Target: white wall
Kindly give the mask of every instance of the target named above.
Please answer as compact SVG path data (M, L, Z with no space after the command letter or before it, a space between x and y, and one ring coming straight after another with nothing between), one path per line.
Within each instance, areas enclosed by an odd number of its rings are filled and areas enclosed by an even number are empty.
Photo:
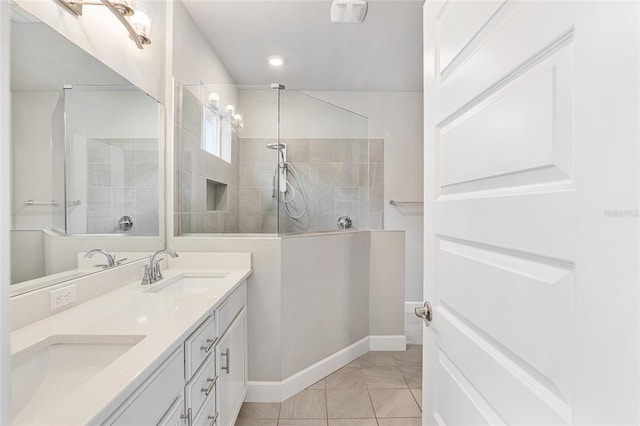
M45 259L43 233L41 230L11 230L11 246L12 253L21 254L16 256L12 256L11 263L11 283L17 283L41 277L45 274Z
M156 0L144 2L151 10L153 22L150 37L153 42L142 50L137 48L120 22L105 7L85 6L83 10L83 16L77 18L66 10L55 1L45 0L13 0L21 7L43 22L98 59L140 88L163 103L165 99L165 62L167 9L169 2Z
M168 247L180 252L252 252L252 273L248 280L248 308L249 381L283 381L301 370L368 335L403 335L402 279L402 250L403 236L401 232L372 231L349 232L322 233L282 237L266 236L195 236L169 239ZM389 255L379 255L388 247L399 248ZM378 279L369 280L370 274Z
M284 379L349 346L369 335L369 251L371 234L367 232L347 232L282 238L282 278L281 282L282 326L281 374Z
M10 212L11 206L10 169L11 165L10 118L11 113L9 79L10 66L9 37L9 1L0 1L0 425L10 424L11 415L10 376L10 347L9 324L9 296L10 274L10 225L11 221Z
M85 139L97 138L108 139L132 139L155 138L159 136L160 128L158 120L158 109L157 102L138 90L96 90L92 87L87 90L79 88L66 91L65 105L67 118L67 136L81 135Z
M210 84L235 84L226 68L212 48L202 35L181 1L173 1L173 45L180 47L173 50L173 75L178 82L185 85L205 83Z
M249 380L256 381L277 381L281 380L281 293L281 251L282 239L277 237L248 237L232 235L228 237L210 236L173 238L168 241L168 247L179 252L250 252L252 256L252 267L253 273L248 279L248 324Z
M131 236L124 237L120 236L103 236L97 237L69 236L63 236L51 231L44 231L45 273L50 274L57 273L78 268L77 255L82 252L86 252L97 247L102 248L110 252L154 252L165 247L164 240L160 237L153 237Z
M280 116L279 129L281 138L367 138L368 129L367 118L320 101L299 92L285 90L280 93ZM256 90L240 90L238 106L243 112L244 129L242 134L242 138L276 138L278 130L278 99L276 90L267 87Z
M52 146L51 117L61 92L12 92L12 133L11 137L12 151L13 229L49 229L53 228L52 215L52 208L48 206L25 206L24 201L29 199L45 201L53 199L52 178Z
M389 200L412 201L423 201L423 109L421 92L308 92L310 95L369 117L369 139L384 139L384 228L391 230L406 230L406 278L405 301L422 301L423 247L423 207L398 208L389 205Z

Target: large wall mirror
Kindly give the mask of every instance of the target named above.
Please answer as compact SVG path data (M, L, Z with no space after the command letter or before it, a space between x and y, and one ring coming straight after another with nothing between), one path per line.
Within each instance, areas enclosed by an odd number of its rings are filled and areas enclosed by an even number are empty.
M163 106L98 60L16 5L12 3L11 42L12 151L12 288L10 294L14 295L97 271L109 266L107 257L100 253L90 258L83 257L91 249L105 249L115 256L115 265L142 257L164 246L162 235L162 122Z

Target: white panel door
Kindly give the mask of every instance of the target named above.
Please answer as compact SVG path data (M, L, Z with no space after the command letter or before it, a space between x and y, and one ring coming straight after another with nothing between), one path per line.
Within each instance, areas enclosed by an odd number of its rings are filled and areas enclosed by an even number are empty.
M424 9L425 47L425 298L434 305L434 320L424 333L424 424L470 425L483 424L640 424L639 359L639 173L640 15L638 2L592 1L426 1Z

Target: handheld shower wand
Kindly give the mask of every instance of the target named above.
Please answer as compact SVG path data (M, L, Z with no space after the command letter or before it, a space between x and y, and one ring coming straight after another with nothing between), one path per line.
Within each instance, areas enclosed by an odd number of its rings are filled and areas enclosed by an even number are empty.
M280 196L277 198L281 198L286 212L292 219L298 219L306 214L308 206L306 196L302 182L295 168L286 161L286 152L287 146L283 143L271 143L266 145L268 149L273 149L278 151L278 163L274 172L273 183L272 198L276 198L276 187L277 185ZM294 203L290 208L289 204L294 202L297 194L295 189L288 180L288 171L290 171L298 186L302 197L303 207L301 214L297 212ZM276 176L278 179L278 184L276 185Z
M283 143L270 143L272 144L267 144L267 148L277 150L278 152L278 165L279 183L278 188L281 193L285 193L287 189L287 173L286 152L287 146ZM275 199L275 173L274 176L274 191L273 196Z

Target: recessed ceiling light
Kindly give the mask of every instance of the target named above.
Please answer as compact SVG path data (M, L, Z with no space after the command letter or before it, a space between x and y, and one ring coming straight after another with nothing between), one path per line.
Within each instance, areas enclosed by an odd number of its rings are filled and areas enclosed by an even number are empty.
M278 67L284 65L286 62L285 58L279 55L272 55L267 58L268 63L273 66Z

